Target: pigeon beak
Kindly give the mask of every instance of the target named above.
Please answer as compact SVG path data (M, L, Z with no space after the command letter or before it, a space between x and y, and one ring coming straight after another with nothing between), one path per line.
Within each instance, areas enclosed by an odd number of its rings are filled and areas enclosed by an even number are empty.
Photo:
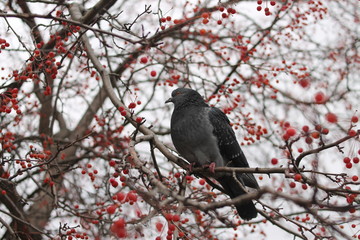
M174 99L170 98L169 99L164 102L166 103L173 102L173 100Z

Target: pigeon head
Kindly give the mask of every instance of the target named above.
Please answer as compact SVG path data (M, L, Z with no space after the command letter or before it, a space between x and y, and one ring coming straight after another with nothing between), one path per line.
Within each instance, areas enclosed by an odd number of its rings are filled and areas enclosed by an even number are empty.
M171 95L172 97L168 99L165 103L169 103L170 102L174 103L175 107L176 108L177 108L194 105L195 106L207 106L207 105L200 94L196 91L188 88L178 88L173 91Z

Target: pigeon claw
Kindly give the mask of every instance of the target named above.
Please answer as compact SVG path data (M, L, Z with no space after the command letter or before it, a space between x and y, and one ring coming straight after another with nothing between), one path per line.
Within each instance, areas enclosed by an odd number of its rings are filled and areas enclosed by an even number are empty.
M215 169L216 165L213 161L212 163L210 163L208 167L210 172L214 174L215 174Z
M188 167L188 171L191 173L196 163L194 162L193 162L189 164Z

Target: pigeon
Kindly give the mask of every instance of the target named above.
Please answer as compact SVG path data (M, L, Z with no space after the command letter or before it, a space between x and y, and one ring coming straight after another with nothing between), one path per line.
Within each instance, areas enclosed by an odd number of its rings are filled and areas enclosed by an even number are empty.
M187 160L192 166L203 167L209 167L212 177L216 179L224 189L226 194L232 199L247 193L245 186L256 189L260 188L252 173L215 173L214 167L240 167L242 168L249 167L247 160L238 143L234 132L230 124L228 117L219 109L208 105L197 91L187 88L178 88L173 91L170 98L165 103L173 102L174 106L174 110L171 117L171 137L174 145L179 154ZM257 211L253 202L250 200L244 203L234 205L240 217L245 220L249 220L257 216Z

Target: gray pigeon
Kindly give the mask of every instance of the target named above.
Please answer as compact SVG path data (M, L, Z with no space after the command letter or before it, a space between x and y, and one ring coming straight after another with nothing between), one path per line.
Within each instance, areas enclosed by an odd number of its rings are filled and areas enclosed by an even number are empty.
M173 102L175 107L171 118L171 135L173 143L179 154L189 161L192 165L202 167L208 166L214 174L214 167L249 167L247 160L238 143L234 132L226 115L219 109L214 107L210 107L203 99L199 93L191 89L185 88L178 88L172 92L172 97L165 102ZM259 186L252 173L237 173L236 177L229 173L217 173L213 176L222 186L226 193L232 198L245 194L244 185L258 190ZM257 211L252 201L246 202L235 206L241 218L248 220L257 217Z

